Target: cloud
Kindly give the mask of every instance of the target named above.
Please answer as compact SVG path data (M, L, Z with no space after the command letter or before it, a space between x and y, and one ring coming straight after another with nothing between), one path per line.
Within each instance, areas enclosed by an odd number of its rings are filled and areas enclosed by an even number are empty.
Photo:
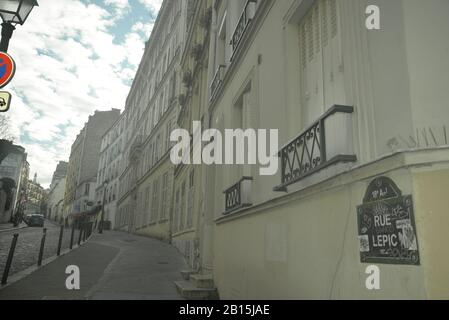
M138 22L133 25L131 30L135 32L141 33L144 37L149 38L154 27L154 22L148 23Z
M33 11L24 26L18 26L11 40L9 53L15 58L17 66L15 78L7 88L14 95L10 112L12 133L19 138L17 142L27 149L32 175L37 171L39 182L47 187L51 181L52 174L59 160L68 160L72 143L90 115L96 110L123 109L131 81L134 76L143 53L145 42L151 29L151 21L130 24L122 39L115 38L111 31L117 22L117 14L132 10L128 0L104 0L111 7L106 9L94 3L84 3L79 0L47 0Z
M152 13L157 13L159 10L162 4L163 0L139 0L139 2L143 5Z

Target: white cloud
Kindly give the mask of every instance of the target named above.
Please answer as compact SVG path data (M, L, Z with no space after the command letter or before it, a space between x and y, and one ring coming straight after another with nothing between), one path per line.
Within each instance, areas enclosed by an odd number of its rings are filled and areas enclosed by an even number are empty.
M153 29L154 25L154 22L146 23L140 22L136 22L132 27L132 31L136 32L140 32L142 34L147 38L149 38Z
M123 109L129 89L128 84L134 75L143 53L144 45L151 27L144 23L136 24L119 44L109 30L117 20L117 13L131 9L127 0L104 0L117 11L111 12L91 3L85 4L78 0L47 0L38 7L34 9L24 26L18 26L11 40L9 53L15 58L17 65L16 76L7 89L12 92L13 98L10 114L13 133L20 138L17 142L26 148L32 175L37 172L39 181L47 187L50 183L52 174L59 160L68 160L71 145L90 114L97 110Z
M162 4L163 0L139 0L139 2L145 6L145 7L151 11L158 12Z

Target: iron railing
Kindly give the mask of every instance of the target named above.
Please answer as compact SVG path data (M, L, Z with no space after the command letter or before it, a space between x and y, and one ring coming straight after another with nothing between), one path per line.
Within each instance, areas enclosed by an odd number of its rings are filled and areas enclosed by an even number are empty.
M279 153L281 160L281 184L273 189L276 191L287 191L287 187L327 167L340 162L354 162L358 159L352 154L339 154L327 160L325 120L336 113L353 113L354 109L352 106L335 105L297 137L284 146Z
M252 203L247 199L249 198L247 194L250 190L244 190L245 188L243 187L244 183L250 182L253 180L252 177L244 177L235 184L223 192L225 195L225 210L224 215L229 214L239 209L247 207L252 206Z
M251 6L255 6L257 2L256 0L248 0L245 5L242 13L240 17L238 22L231 39L231 44L233 52L235 52L239 45L248 26L253 18L253 16L250 11L249 9Z
M224 77L225 70L226 66L224 65L219 65L217 69L213 79L210 86L211 94L211 98L209 99L213 100L217 92L223 81Z

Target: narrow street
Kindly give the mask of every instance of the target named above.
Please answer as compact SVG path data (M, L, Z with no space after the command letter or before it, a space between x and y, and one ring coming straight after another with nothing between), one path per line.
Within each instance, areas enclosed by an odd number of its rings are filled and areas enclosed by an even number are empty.
M19 235L13 261L9 275L11 276L32 266L37 264L39 250L43 232L43 228L37 227L27 227L20 230L0 231L0 271L2 275L4 269L13 236L17 232ZM47 230L43 259L56 255L58 243L60 228L58 225L50 221L46 220L44 226ZM62 245L62 250L69 248L71 229L65 229L64 231ZM79 235L76 231L75 236Z
M44 266L30 275L0 290L0 300L21 299L39 300L46 299L69 300L90 299L94 300L101 299L118 300L116 299L173 300L180 299L173 282L181 279L180 271L186 268L184 259L175 248L168 244L152 239L119 232L107 232L103 235L95 234L81 247ZM67 267L73 265L79 267L80 273L80 290L68 290L65 285L68 276L65 272ZM27 230L26 234L34 234L32 230Z

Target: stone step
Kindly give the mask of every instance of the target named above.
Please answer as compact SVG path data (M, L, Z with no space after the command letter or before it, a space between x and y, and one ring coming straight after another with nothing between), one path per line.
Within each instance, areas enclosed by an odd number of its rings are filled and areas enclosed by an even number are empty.
M218 293L216 288L210 289L200 288L196 287L192 281L175 281L176 286L179 294L184 298L188 300L218 300Z
M180 272L183 279L187 281L189 280L191 275L196 274L196 272L192 270L183 270Z
M194 274L190 276L190 280L199 288L210 289L214 289L215 287L213 277L212 275L204 275L198 274Z

